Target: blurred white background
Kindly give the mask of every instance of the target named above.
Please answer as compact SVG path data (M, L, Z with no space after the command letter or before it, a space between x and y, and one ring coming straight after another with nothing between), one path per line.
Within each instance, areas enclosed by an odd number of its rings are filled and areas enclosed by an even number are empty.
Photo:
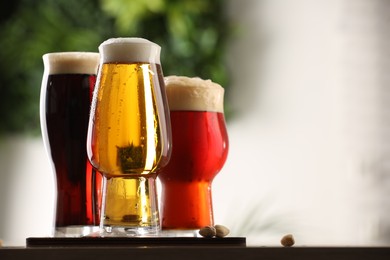
M232 88L225 98L232 105L235 115L228 123L230 150L227 163L215 180L213 186L215 221L231 228L233 235L247 236L248 246L278 245L281 237L288 232L294 234L297 245L390 245L390 151L389 147L390 133L389 46L390 0L228 0L227 13L238 30L227 54L227 61L232 73ZM41 139L23 137L0 142L0 208L1 212L0 237L5 245L16 246L25 244L25 238L31 236L45 236L51 232L54 190L53 179Z
M390 244L390 220L388 216L390 208L390 158L389 149L390 133L389 124L390 114L388 69L390 1L352 0L328 0L324 1L294 0L246 1L230 1L229 12L232 20L241 26L240 37L233 42L227 59L233 73L234 87L229 99L240 114L229 125L231 148L228 163L215 181L215 207L220 220L232 226L245 220L245 212L258 203L260 210L256 216L260 225L276 219L279 228L248 235L249 241L255 244L275 244L284 233L290 232L296 235L297 244L305 245L320 244L367 245Z

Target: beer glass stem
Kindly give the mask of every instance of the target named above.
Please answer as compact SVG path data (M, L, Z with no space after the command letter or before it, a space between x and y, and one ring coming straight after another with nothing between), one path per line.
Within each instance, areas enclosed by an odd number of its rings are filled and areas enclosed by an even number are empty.
M212 203L211 182L207 181L195 181L191 182L171 181L161 182L164 190L162 194L162 201L165 205L162 205L162 228L166 230L181 229L190 229L194 230L202 228L202 227L214 224L213 210ZM169 187L169 188L164 189L164 187Z
M139 175L132 177L104 177L103 184L103 198L102 211L100 225L100 230L101 236L158 236L160 228L158 208L156 186L156 175Z

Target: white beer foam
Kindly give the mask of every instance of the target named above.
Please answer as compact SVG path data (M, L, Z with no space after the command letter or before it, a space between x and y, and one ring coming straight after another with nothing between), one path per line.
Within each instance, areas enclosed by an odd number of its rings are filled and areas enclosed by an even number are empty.
M99 51L102 55L102 63L110 63L115 62L119 63L140 62L149 63L160 64L160 57L161 47L158 45L148 40L141 38L112 38L103 42L99 47Z
M97 74L97 71L99 63L99 53L89 52L57 52L53 53L48 53L43 55L43 60L46 72L50 75L57 74Z
M170 111L206 111L219 112L223 113L223 108L224 88L210 80L205 80L198 77L193 77L193 78L182 76L167 76L165 79L166 90Z

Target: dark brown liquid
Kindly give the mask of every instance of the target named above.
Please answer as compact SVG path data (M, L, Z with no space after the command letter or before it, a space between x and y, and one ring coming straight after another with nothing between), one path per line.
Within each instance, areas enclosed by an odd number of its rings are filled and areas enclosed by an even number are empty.
M45 106L46 122L43 122L46 126L51 158L55 168L57 188L56 215L56 227L60 227L72 225L97 225L99 220L99 208L101 180L101 175L95 171L87 159L86 146L86 141L92 91L96 77L95 75L71 74L59 74L57 75L49 75L47 84Z

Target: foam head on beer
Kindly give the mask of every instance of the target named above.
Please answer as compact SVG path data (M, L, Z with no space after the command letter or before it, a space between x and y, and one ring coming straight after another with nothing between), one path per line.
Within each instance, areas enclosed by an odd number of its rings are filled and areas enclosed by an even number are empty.
M58 52L56 53L48 53L43 56L43 60L45 68L49 75L60 74L87 74L91 75L96 74L99 62L99 53L89 52Z
M121 62L125 63L140 62L156 64L160 64L160 57L161 47L158 45L148 40L141 38L129 37L127 38L112 38L105 41L99 46L99 51L102 55L102 63Z
M166 90L168 99L169 107L171 111L207 111L223 113L223 106L224 88L218 84L209 80L205 80L198 77L172 76L167 76L165 79Z

